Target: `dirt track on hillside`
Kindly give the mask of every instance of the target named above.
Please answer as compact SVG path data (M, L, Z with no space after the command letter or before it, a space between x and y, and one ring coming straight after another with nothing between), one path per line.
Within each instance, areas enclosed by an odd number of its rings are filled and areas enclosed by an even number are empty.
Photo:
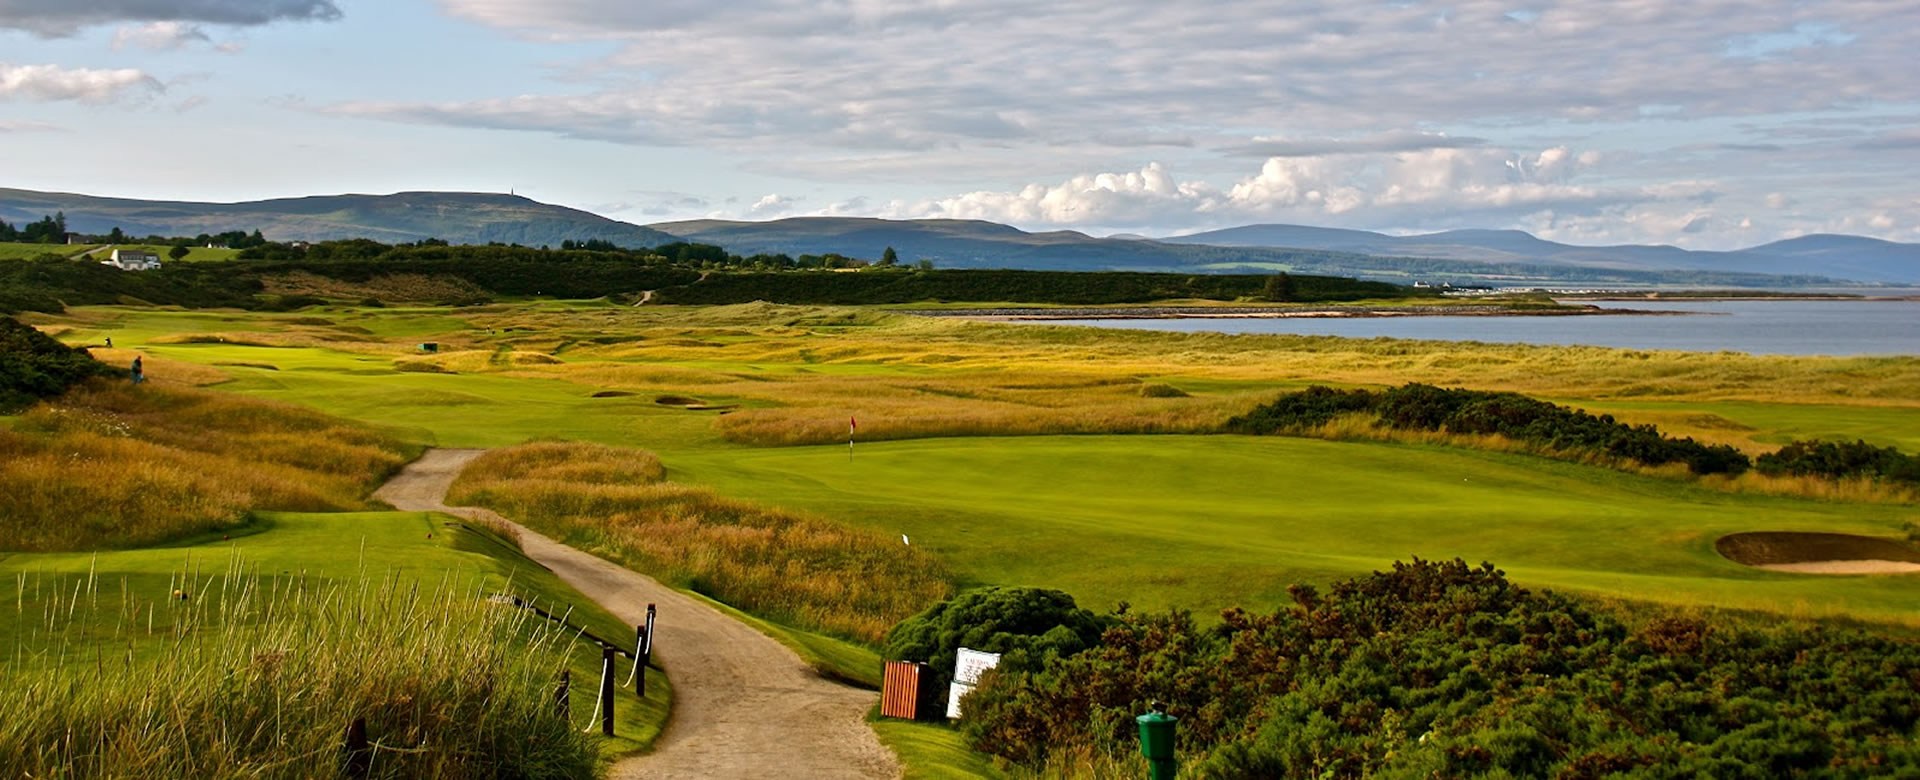
M789 650L738 621L653 580L515 525L526 554L630 625L643 622L647 603L658 604L655 663L668 671L674 690L671 720L652 753L618 762L609 775L614 778L898 778L899 764L863 720L878 695L831 682L819 676ZM447 490L460 471L484 450L435 449L428 452L380 489L375 496L404 511L434 511L513 524L487 509L445 507Z

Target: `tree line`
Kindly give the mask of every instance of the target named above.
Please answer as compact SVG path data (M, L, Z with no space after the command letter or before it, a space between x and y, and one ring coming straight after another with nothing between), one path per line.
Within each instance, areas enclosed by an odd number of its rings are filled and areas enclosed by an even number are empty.
M1228 421L1226 427L1230 432L1261 434L1316 428L1346 414L1372 414L1377 426L1394 429L1433 431L1472 435L1496 435L1561 451L1591 452L1656 466L1674 462L1685 463L1695 474L1739 474L1752 466L1751 459L1728 445L1705 445L1692 439L1665 436L1653 425L1629 425L1606 415L1595 415L1510 392L1493 392L1442 388L1416 383L1385 390L1338 390L1320 385L1288 394Z
M258 229L251 232L238 230L215 233L203 233L190 237L153 234L143 237L132 236L117 226L105 234L75 234L82 243L97 244L140 244L166 246L181 250L196 246L218 246L236 249L241 249L267 244L266 239ZM63 211L17 227L0 219L0 242L17 243L66 244L70 235L66 217ZM172 257L178 259L187 253L180 251Z
M1340 390L1319 385L1287 394L1226 422L1226 431L1258 435L1308 432L1345 415L1367 415L1377 427L1474 435L1492 434L1558 451L1594 453L1651 465L1682 462L1695 474L1739 474L1751 468L1763 474L1875 480L1920 484L1920 456L1903 453L1893 447L1876 447L1865 442L1794 441L1776 451L1751 458L1728 445L1710 445L1665 435L1654 425L1632 425L1615 420L1611 415L1595 415L1515 393L1450 389L1412 383L1388 390Z

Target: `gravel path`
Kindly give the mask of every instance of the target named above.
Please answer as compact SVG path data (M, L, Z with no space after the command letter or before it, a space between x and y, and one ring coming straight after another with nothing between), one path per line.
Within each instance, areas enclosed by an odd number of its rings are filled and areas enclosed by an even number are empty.
M647 603L658 604L656 662L670 672L674 696L670 723L650 754L621 761L612 768L611 778L896 778L901 772L895 757L877 739L863 718L878 696L823 679L786 648L749 627L656 581L516 525L525 554L630 625L643 622ZM432 449L374 494L401 510L446 512L467 517L485 517L512 524L487 509L445 507L447 490L460 471L484 450Z

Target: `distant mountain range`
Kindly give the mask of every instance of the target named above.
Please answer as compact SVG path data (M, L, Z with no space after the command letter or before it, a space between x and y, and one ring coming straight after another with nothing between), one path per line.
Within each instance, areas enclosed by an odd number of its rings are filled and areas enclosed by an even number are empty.
M1667 246L1581 247L1545 241L1520 231L1471 230L1404 238L1363 231L1283 225L1260 225L1171 238L1126 235L1098 238L1074 231L1027 232L999 223L964 220L887 220L867 218L802 217L760 222L713 220L654 223L651 227L696 241L721 245L736 253L839 254L873 259L891 245L904 260L929 259L942 267L1005 267L1047 269L1256 272L1285 267L1303 271L1402 281L1523 283L1658 284L1780 286L1829 284L1840 280L1893 283L1920 283L1920 246L1845 236L1810 236L1738 252L1694 252Z
M511 243L553 247L565 240L602 239L627 247L653 246L682 239L717 244L735 253L840 254L874 260L892 246L908 264L925 258L942 267L1219 272L1295 271L1406 282L1581 285L1666 285L1786 287L1858 282L1920 284L1920 246L1854 236L1812 235L1731 252L1690 251L1668 246L1583 247L1551 242L1520 231L1467 230L1412 236L1290 225L1254 225L1176 237L1117 236L1101 238L1074 231L1029 232L986 221L808 217L756 222L697 219L641 226L513 195L429 192L304 197L228 204L148 201L0 188L0 219L20 224L62 211L76 232L181 235L260 229L269 239L313 241L363 237L390 243L436 238L459 244Z
M1290 247L1373 254L1412 256L1495 263L1519 262L1620 269L1733 271L1772 274L1807 274L1862 281L1920 284L1920 244L1897 243L1867 237L1825 234L1808 235L1735 251L1692 251L1670 246L1627 245L1611 246L1576 246L1544 240L1518 230L1460 230L1412 236L1392 236L1375 232L1276 224L1238 227L1155 240L1167 243L1245 247Z
M566 207L551 205L512 195L477 193L407 192L388 195L340 195L278 199L228 204L137 200L0 188L0 220L18 224L63 211L71 231L103 235L117 226L130 235L191 236L206 233L261 230L269 239L314 241L365 238L393 244L435 238L458 244L517 243L530 246L557 245L564 240L604 239L628 247L653 246L677 240L659 231Z

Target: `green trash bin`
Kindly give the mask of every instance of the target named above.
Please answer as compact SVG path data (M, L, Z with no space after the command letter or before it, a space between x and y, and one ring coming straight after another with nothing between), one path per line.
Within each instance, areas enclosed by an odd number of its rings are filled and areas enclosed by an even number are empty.
M1152 770L1151 776L1153 780L1172 780L1176 774L1175 742L1178 718L1166 714L1164 706L1156 703L1153 711L1136 717L1139 733L1141 754L1149 760Z

